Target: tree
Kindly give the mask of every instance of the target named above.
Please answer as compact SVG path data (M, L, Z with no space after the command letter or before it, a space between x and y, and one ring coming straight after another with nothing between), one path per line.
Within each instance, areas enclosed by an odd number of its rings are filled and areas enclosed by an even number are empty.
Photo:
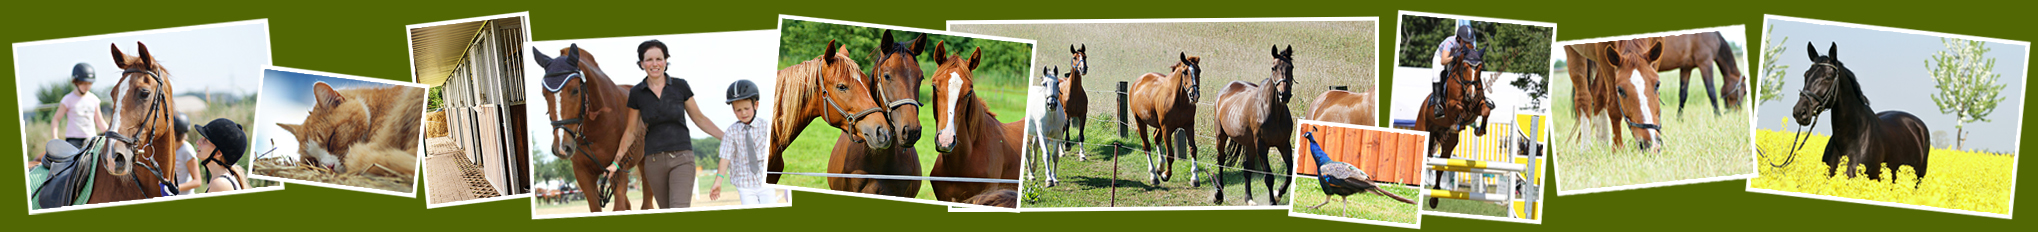
M1760 73L1764 75L1759 75L1755 87L1755 92L1758 104L1770 101L1775 101L1780 100L1780 94L1783 83L1783 77L1787 75L1788 65L1783 65L1777 64L1779 57L1788 47L1781 44L1788 42L1788 37L1785 37L1775 43L1770 43L1768 36L1764 36L1764 45L1761 57L1762 62ZM1773 32L1773 27L1769 30Z
M1995 59L1984 56L1990 49L1983 46L1985 42L1950 38L1941 38L1947 49L1939 52L1924 61L1929 73L1936 82L1935 88L1940 89L1939 93L1932 95L1931 99L1940 108L1941 113L1950 114L1956 117L1956 149L1963 149L1967 134L1964 130L1964 124L1976 122L1989 122L1988 117L2000 101L2005 99L1998 94L2006 85L1996 83L2001 75L1992 72Z
M1401 30L1398 66L1430 68L1433 62L1437 45L1444 39L1455 34L1455 20L1442 18L1408 15L1404 15L1401 19Z

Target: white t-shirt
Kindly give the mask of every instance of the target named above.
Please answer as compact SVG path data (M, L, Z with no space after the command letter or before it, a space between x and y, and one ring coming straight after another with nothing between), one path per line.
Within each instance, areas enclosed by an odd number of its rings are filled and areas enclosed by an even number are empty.
M176 151L175 164L172 165L178 170L171 174L169 174L175 178L175 183L179 183L179 184L188 182L192 176L188 174L186 164L195 159L195 151L192 144L188 142L181 142L181 147Z
M62 125L64 130L63 135L66 138L89 138L93 136L97 133L97 122L101 120L99 112L100 99L93 95L89 93L83 95L77 94L65 94L59 104L69 109L65 112L57 112L65 115L65 125Z
M1434 63L1432 67L1437 70L1443 70L1447 61L1443 59L1447 54L1451 54L1456 46L1457 48L1457 40L1455 36L1446 37L1437 47L1437 54L1433 56ZM1440 82L1442 77L1442 76L1432 76L1432 82Z

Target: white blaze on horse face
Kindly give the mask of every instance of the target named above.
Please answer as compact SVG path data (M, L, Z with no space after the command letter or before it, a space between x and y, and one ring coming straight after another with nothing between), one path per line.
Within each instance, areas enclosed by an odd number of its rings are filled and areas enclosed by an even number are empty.
M1628 80L1633 87L1635 91L1632 95L1634 95L1640 110L1639 113L1642 114L1642 119L1644 124L1654 125L1657 124L1656 119L1650 104L1651 100L1648 94L1644 93L1641 88L1649 86L1641 76L1636 74L1637 70L1627 70ZM1650 139L1660 140L1658 129L1647 129Z
M942 143L936 145L945 145L952 144L955 139L956 130L955 126L958 120L956 117L956 105L958 104L961 85L963 81L957 72L950 72L950 77L948 81L946 103L946 116L947 120L941 125L941 129L937 136L937 142Z
M564 99L560 94L563 90L559 92L554 92L550 94L554 102L551 102L552 112L549 116L553 122L560 121L561 114L565 113L561 109L562 104L558 102L560 99ZM565 138L564 130L554 127L553 132L555 141L560 138Z

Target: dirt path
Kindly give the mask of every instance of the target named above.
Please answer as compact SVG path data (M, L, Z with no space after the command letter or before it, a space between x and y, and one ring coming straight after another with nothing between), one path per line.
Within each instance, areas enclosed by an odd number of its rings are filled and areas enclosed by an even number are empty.
M733 185L724 186L720 199L709 200L707 190L712 188L712 170L705 170L695 174L698 179L696 188L699 189L690 205L694 208L741 205L739 195ZM561 204L556 204L545 202L538 202L534 214L539 215L581 213L587 213L586 200L577 200ZM626 193L632 200L633 208L641 205L642 193L635 190ZM603 208L607 210L614 206L612 204ZM780 190L782 194L787 192Z

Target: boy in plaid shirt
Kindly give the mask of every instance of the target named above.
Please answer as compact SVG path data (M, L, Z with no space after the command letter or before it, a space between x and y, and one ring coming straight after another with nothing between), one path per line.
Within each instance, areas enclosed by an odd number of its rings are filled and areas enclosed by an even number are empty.
M764 204L772 203L774 199L772 190L764 185L763 175L767 157L764 152L770 126L767 121L755 120L756 107L759 99L758 90L754 83L748 80L739 80L729 86L727 103L731 106L739 121L729 125L720 146L719 153L720 161L713 187L709 194L710 199L718 199L724 179L730 179L730 183L736 186L743 205Z

